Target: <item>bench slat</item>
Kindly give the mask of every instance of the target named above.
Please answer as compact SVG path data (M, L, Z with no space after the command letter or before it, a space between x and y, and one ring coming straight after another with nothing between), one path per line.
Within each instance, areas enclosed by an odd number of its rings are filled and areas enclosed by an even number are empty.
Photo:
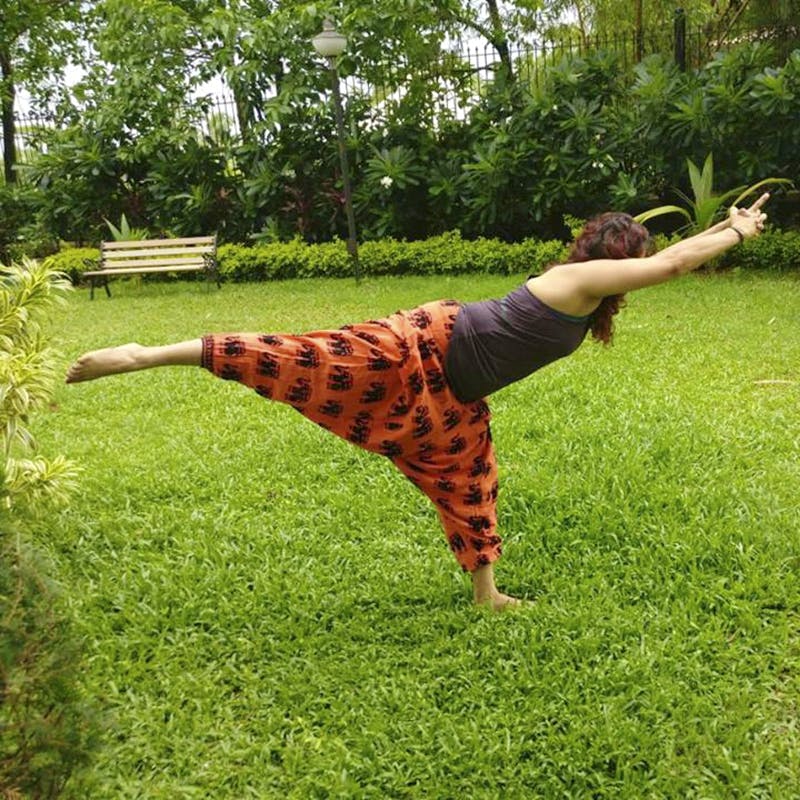
M135 248L150 248L171 247L176 245L209 244L213 245L215 242L215 236L207 237L195 237L172 239L134 240L124 241L102 242L102 250L115 250Z
M214 250L213 246L201 246L203 247L165 248L157 250L153 249L119 250L104 254L104 260L112 263L120 259L141 257L152 258L160 258L163 256L201 256L204 254L212 254Z
M85 277L111 277L119 275L127 275L164 272L197 271L199 267L196 265L157 267L146 267L126 268L89 271L81 274Z
M165 259L153 258L105 262L105 271L112 272L116 271L120 268L128 268L137 267L144 268L156 266L183 265L193 265L196 267L201 267L205 266L205 259L194 257L188 257L186 258L173 258Z

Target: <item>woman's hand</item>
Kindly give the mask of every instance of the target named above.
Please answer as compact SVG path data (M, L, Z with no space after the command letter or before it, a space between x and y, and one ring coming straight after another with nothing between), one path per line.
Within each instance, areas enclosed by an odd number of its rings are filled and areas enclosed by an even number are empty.
M767 217L766 213L759 211L769 198L769 194L764 192L751 206L746 209L742 209L732 206L729 211L729 226L733 227L740 231L745 238L751 238L758 235L763 231L765 222Z

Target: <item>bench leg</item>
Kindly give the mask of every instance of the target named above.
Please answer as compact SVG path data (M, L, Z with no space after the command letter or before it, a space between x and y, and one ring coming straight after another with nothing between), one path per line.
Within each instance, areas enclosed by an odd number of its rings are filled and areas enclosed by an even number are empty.
M208 283L215 281L218 289L222 288L221 287L221 283L217 266L215 261L211 261L213 262L208 263L205 269L206 277Z
M96 277L90 277L90 300L94 300L94 293L96 285ZM102 279L102 284L108 296L110 299L111 295L107 276Z

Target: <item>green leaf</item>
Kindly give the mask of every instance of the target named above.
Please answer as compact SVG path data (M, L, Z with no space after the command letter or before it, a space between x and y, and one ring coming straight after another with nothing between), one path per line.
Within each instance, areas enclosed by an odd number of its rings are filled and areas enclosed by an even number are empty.
M702 203L711 196L713 185L713 155L709 153L704 163L702 173L698 168L689 158L687 162L690 182L696 203Z
M672 213L678 213L684 216L687 220L692 221L692 215L685 209L675 205L665 205L643 212L635 217L635 221L641 224L653 218Z
M774 184L779 185L785 185L794 186L793 182L789 179L775 178L767 178L752 185L743 191L732 203L733 206L738 206L741 201L746 197L752 194L762 187L768 185Z

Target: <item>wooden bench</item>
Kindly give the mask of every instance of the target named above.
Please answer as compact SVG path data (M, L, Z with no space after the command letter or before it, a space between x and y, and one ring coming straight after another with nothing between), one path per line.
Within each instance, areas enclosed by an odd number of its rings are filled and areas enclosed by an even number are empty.
M187 238L102 242L100 261L86 261L87 266L96 267L83 273L83 278L90 280L90 298L93 299L96 284L104 286L107 296L111 296L108 281L110 277L139 274L204 271L209 280L215 280L219 289L220 285L216 255L216 236Z

